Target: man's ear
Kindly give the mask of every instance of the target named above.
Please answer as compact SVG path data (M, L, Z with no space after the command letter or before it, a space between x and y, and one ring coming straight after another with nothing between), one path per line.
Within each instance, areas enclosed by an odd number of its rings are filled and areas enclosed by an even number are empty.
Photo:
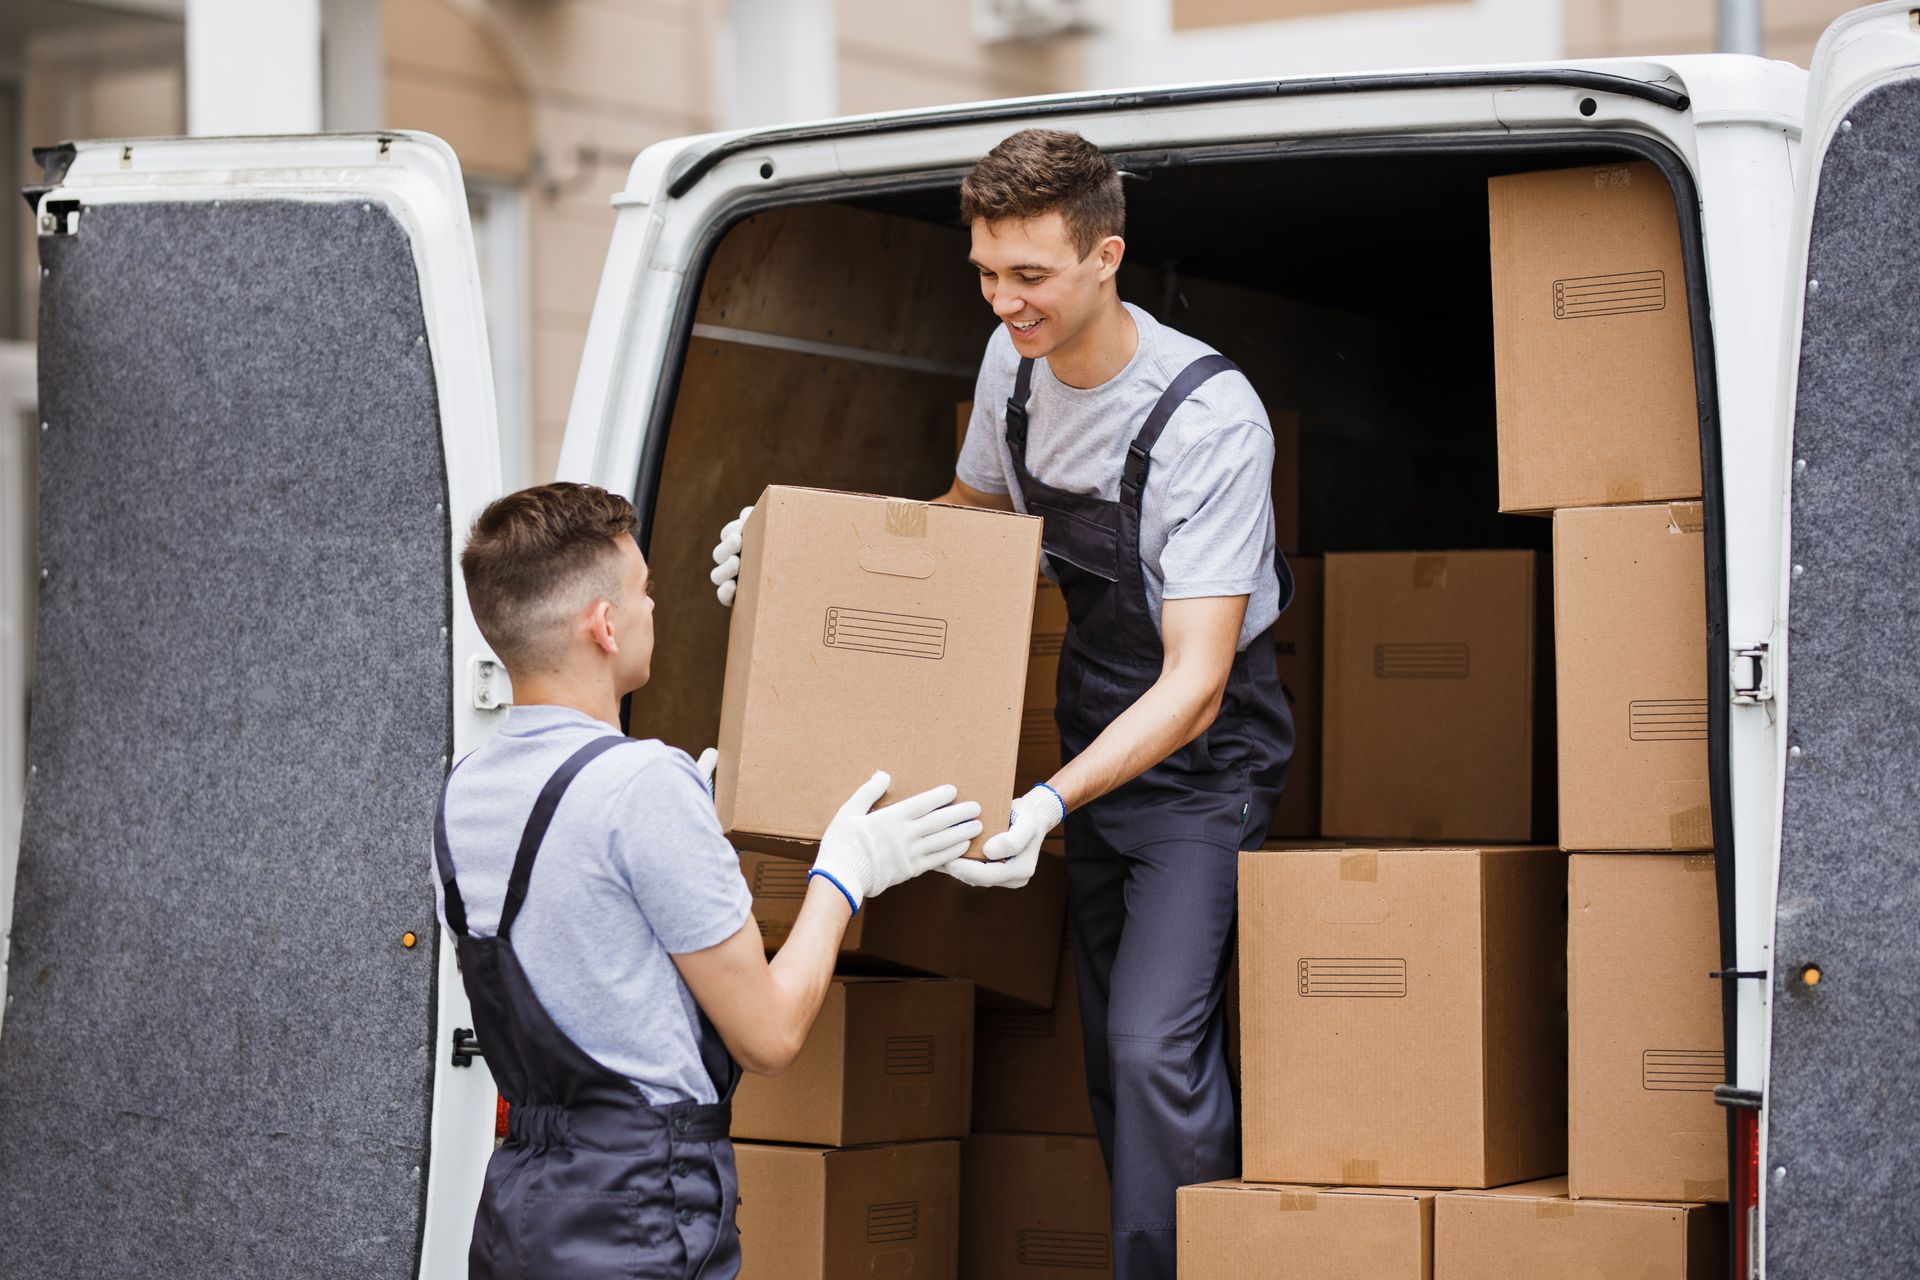
M1124 257L1125 243L1121 236L1108 236L1098 244L1094 251L1099 265L1098 280L1103 283L1113 278L1120 266Z
M612 604L604 598L595 601L586 613L586 622L589 637L598 648L611 655L619 652L619 645L611 617Z

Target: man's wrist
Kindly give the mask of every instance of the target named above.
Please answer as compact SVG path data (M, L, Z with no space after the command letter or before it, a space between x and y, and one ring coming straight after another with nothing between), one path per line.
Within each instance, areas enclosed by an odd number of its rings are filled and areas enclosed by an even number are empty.
M841 879L829 871L815 866L808 871L807 878L810 883L816 876L827 882L843 896L850 908L850 915L857 915L862 902Z
M1065 798L1051 783L1042 782L1035 785L1033 791L1045 791L1059 806L1058 817L1053 825L1057 826L1063 823L1067 814L1068 808Z

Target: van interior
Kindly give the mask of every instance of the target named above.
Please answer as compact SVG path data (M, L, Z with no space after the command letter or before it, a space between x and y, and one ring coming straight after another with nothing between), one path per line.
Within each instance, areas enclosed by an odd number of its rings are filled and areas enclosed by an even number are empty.
M1275 421L1279 473L1297 448L1298 538L1281 533L1281 550L1311 557L1331 551L1551 548L1550 520L1499 513L1486 179L1498 174L1620 161L1620 152L1590 148L1544 153L1514 149L1153 157L1151 165L1121 157L1129 203L1121 297L1225 353L1246 372ZM930 498L946 491L954 470L957 407L972 400L977 364L995 323L981 297L958 216L958 173L907 187L761 207L737 219L710 247L656 461L646 541L657 585L657 669L676 674L635 694L629 729L697 752L717 737L727 613L712 604L709 550L721 526L771 482Z

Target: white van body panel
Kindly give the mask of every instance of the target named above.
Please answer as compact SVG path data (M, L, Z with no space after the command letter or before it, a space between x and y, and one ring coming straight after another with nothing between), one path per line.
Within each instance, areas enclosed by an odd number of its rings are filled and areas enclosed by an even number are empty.
M378 202L405 227L413 245L434 369L455 545L449 547L448 572L458 584L457 540L481 508L499 494L501 481L493 389L479 280L461 171L452 149L430 134L385 134L226 139L115 140L82 144L58 184L40 204L76 199L86 205L137 202L219 202L257 199ZM436 1021L430 1047L435 1063L425 1214L420 1276L464 1276L473 1217L491 1144L496 1091L486 1070L454 1068L448 1050L452 1028L472 1022L450 938L442 937L438 952ZM475 710L468 686L475 656L489 653L467 607L464 592L455 590L452 629L454 758L473 749L490 734L499 714ZM421 876L429 874L430 846L422 834Z

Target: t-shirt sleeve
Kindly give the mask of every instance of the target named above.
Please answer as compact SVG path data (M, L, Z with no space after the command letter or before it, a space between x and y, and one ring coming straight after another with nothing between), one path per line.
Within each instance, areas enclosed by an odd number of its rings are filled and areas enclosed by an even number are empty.
M720 944L739 930L751 915L751 897L735 851L721 833L710 792L690 758L676 750L648 762L613 797L610 824L613 835L613 862L626 875L636 901L659 942L670 954L684 954Z
M1174 465L1168 488L1169 536L1161 557L1165 599L1251 595L1271 563L1270 540L1273 524L1271 485L1274 445L1270 429L1257 422L1239 421L1211 430L1190 446Z
M1012 385L1012 378L1002 375L991 340L977 377L968 429L957 459L956 475L959 480L982 492L1003 495L1010 492L1001 438L1003 426L1001 411Z

